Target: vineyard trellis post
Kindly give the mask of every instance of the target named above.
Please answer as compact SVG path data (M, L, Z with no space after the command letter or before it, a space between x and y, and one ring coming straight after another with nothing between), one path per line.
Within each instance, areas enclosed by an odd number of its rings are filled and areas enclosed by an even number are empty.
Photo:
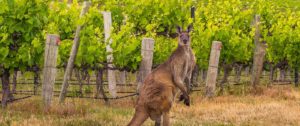
M206 87L206 97L210 97L209 98L214 96L216 84L218 72L219 60L221 48L222 47L222 43L218 41L213 41L211 49L209 64L208 71L207 70Z
M298 75L299 77L298 72L298 67L297 65L294 69L294 76L295 80L294 78L295 87L298 87L299 86L298 81Z
M62 103L64 102L67 92L67 91L68 85L69 87L68 81L70 78L70 74L73 68L75 59L76 57L79 45L80 33L80 31L82 27L82 25L78 25L76 31L74 41L71 52L68 62L67 67L65 71L64 78L60 94L59 98L59 102ZM91 4L91 2L89 2L85 1L80 15L80 18L87 12Z
M152 65L153 56L154 44L154 39L150 38L143 38L142 42L142 46L141 51L142 59L139 70L137 77L137 91L138 93L141 86L142 85L145 78L151 71Z
M53 94L53 86L55 82L56 70L56 66L58 50L58 46L59 36L57 35L53 35L49 34L51 35L47 35L47 38L45 47L44 60L45 58L43 73L43 79L42 94L44 106L45 110L46 110L50 107Z
M110 38L112 23L111 12L102 12L104 20L104 26L105 38L105 42L109 42L108 43L106 46L106 52L108 53L107 58L108 66L109 68L113 68L115 66L112 64L113 60L113 53L112 55L113 50L110 46L112 42L112 39ZM109 91L113 98L115 98L117 96L116 81L115 71L109 69L107 70L108 74L107 77L108 81Z
M121 88L120 89L121 91L125 91L126 87L125 89L126 83L126 72L124 69L123 71L119 71L118 74L119 74L118 79L119 77L118 81L118 85L119 83Z
M254 90L256 90L256 86L259 85L259 81L262 71L264 58L266 51L265 53L266 47L266 45L260 41L261 37L260 29L260 17L259 15L255 15L254 25L255 29L255 36L254 40L255 46L253 62L252 75L251 80L251 84Z

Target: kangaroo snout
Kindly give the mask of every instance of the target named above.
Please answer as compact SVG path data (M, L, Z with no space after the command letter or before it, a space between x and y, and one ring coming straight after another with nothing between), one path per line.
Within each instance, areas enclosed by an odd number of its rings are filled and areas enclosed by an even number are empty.
M187 44L187 40L183 40L183 43L186 44Z

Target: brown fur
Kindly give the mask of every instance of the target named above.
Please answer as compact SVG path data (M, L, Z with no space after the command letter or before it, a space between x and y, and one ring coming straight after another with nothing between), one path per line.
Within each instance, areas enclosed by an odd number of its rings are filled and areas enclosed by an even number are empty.
M161 118L163 118L163 126L169 126L169 112L171 108L178 88L179 88L182 93L182 98L184 99L184 103L189 106L189 99L188 92L184 84L185 79L190 80L192 71L194 67L195 63L195 58L191 48L190 47L190 42L188 32L182 32L179 30L180 35L179 40L178 48L175 50L167 61L159 66L150 73L146 78L140 90L140 92L135 109L135 114L131 121L128 125L131 126L139 126L149 117L156 122L155 125L160 125L161 121ZM184 43L183 40L187 40L185 39L189 40Z

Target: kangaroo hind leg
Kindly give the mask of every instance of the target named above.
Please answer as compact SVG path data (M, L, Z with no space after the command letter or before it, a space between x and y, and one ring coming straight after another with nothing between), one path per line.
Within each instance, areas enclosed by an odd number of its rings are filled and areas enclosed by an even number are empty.
M161 126L161 118L163 117L160 117L156 119L155 122L155 126Z
M163 115L163 126L170 126L170 123L169 112L164 112Z

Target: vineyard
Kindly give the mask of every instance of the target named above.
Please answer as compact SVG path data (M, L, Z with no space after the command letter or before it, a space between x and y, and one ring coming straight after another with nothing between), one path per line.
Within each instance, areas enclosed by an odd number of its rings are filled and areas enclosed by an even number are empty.
M298 73L300 65L300 2L296 0L201 0L92 0L88 1L78 0L0 0L0 60L1 94L0 125L125 125L129 122L132 115L135 102L139 94L139 89L147 75L154 69L167 60L178 45L178 35L176 31L176 25L186 29L190 24L193 28L190 34L192 48L196 58L196 65L193 71L190 85L191 89L192 103L190 108L175 100L175 108L172 108L173 114L171 124L178 125L299 125L300 114L295 113L294 117L284 110L288 103L292 106L286 111L300 111L298 106L300 97ZM234 112L232 116L224 110L224 106ZM255 114L246 108L265 113ZM221 44L216 51L214 46L217 42ZM191 120L187 119L179 112L186 114ZM267 114L274 114L274 118L268 118ZM145 125L154 125L149 120ZM234 110L235 104L239 110ZM47 117L51 120L47 124ZM283 120L280 116L286 116ZM264 108L268 110L259 111ZM89 112L94 114L88 116ZM219 102L223 107L219 107Z

